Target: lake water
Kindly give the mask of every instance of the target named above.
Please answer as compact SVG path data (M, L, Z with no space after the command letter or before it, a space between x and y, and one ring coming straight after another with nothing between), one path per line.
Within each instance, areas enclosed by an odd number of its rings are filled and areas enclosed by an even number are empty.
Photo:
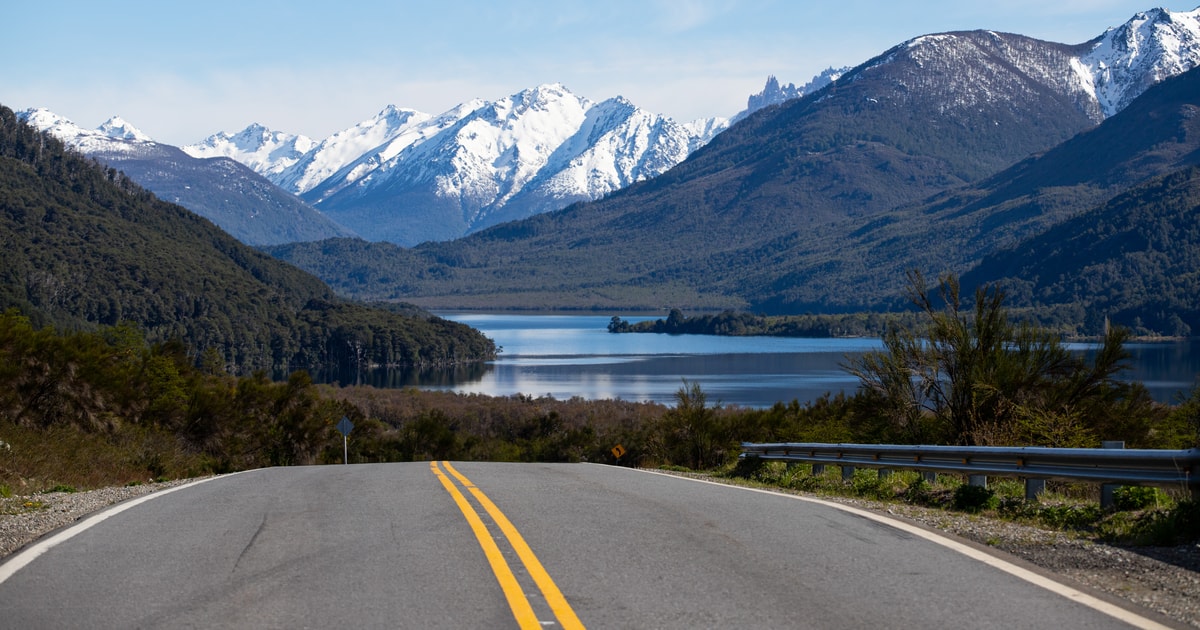
M879 338L819 339L642 334L610 334L606 328L612 315L444 314L440 316L470 325L494 340L503 350L496 361L450 373L440 372L405 378L403 384L424 388L502 396L521 394L568 399L574 397L597 399L613 398L674 404L676 392L687 382L700 384L710 403L762 408L778 402L810 401L827 392L853 392L859 382L841 368L847 357L882 348ZM1130 345L1136 368L1125 376L1145 383L1157 400L1170 402L1178 392L1189 392L1200 369L1200 344L1193 342ZM659 317L621 316L631 322ZM1084 352L1087 346L1074 346Z

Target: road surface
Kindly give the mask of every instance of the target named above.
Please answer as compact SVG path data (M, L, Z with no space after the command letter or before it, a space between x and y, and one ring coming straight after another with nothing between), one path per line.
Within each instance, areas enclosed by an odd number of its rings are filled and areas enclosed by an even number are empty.
M516 464L438 462L264 469L217 478L148 499L56 541L48 539L0 565L0 628L579 628L1003 628L1126 628L1148 620L1090 607L1091 596L1075 591L1056 592L930 539L915 528L903 529L817 502L622 468L583 464Z

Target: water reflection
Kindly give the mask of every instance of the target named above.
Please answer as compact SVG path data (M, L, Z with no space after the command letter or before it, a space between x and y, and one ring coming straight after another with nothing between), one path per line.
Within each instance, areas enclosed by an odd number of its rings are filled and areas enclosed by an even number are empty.
M433 389L440 388L452 388L458 384L483 379L487 373L494 368L491 364L476 363L452 368L432 368L418 369L408 368L366 369L359 371L352 369L340 371L312 371L312 377L315 382L348 385L362 384L382 388L420 387Z
M711 402L750 407L766 407L778 401L812 400L827 392L852 391L858 382L840 368L847 356L882 347L878 339L788 339L757 337L674 336L637 334L613 335L605 329L612 316L445 314L441 316L471 325L490 337L503 349L500 357L480 373L467 376L460 373L418 383L418 387L491 395L546 395L561 399L594 399L615 398L672 404L684 381L699 383ZM627 322L650 318L621 315Z
M548 395L560 399L596 399L615 398L672 404L684 381L699 383L711 402L757 408L768 407L777 402L812 401L829 392L853 393L859 383L841 367L848 359L883 347L880 339L793 339L762 337L675 336L651 334L609 334L605 328L612 316L479 314L441 314L481 330L503 348L498 361L446 370L378 370L363 374L363 382L380 387L414 387L490 395ZM1134 369L1124 376L1144 383L1157 401L1172 402L1183 392L1190 392L1200 368L1200 342L1129 345ZM627 322L653 318L621 315ZM1071 345L1073 350L1088 352L1090 345Z

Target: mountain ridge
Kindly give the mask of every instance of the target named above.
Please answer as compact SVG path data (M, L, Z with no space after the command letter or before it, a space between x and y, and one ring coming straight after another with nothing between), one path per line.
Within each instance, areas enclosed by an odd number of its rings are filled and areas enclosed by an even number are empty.
M388 106L375 117L318 142L253 124L235 134L221 132L183 150L196 157L228 157L241 162L371 240L391 240L409 247L425 240L449 240L500 223L602 197L636 182L658 176L705 145L713 136L756 112L831 86L851 70L829 68L800 88L769 77L762 92L748 96L747 108L729 120L716 118L682 123L644 112L609 121L610 136L596 134L590 148L540 142L553 135L560 143L576 137L581 117L544 117L539 125L522 124L517 115L489 119L481 113L498 105L508 107L526 96L558 89L561 104L573 99L588 106L614 106L621 97L595 102L571 94L560 84L544 84L495 101L471 100L437 116ZM1112 115L1150 84L1192 67L1200 55L1200 10L1182 13L1153 8L1083 44L1031 43L1024 52L1038 58L1027 64L1016 50L986 50L1006 45L1020 47L1018 36L987 31L996 41L977 36L968 70L986 95L980 99L961 89L947 95L945 106L950 113L980 103L995 110L1002 105L996 96L1010 90L1012 100L1059 98L1074 102L1094 124ZM935 49L943 42L958 48L967 36L962 33L933 33L904 42L872 61L879 64L926 53L928 64L904 79L906 89L926 90L954 72L955 59L943 59ZM994 79L1012 75L980 64L990 53L998 64L1014 63L1031 80L1021 84L995 84ZM989 151L981 151L978 167L944 174L964 182L1008 165L986 160ZM465 136L454 126L474 115ZM904 106L901 95L891 94L892 106ZM876 95L864 95L867 101L881 106ZM490 139L489 147L477 142L481 136ZM952 119L931 124L963 124ZM441 145L420 150L427 142ZM991 138L1004 143L1003 134Z
M1046 58L1067 63L1095 47L1095 42L1065 46L986 30L916 38L886 51L814 94L763 109L730 128L663 175L620 190L601 200L499 226L458 241L426 244L408 251L345 241L320 246L291 246L271 251L317 273L346 294L371 294L441 307L664 308L734 308L793 313L904 307L903 272L908 265L960 272L987 248L935 261L939 247L920 247L933 236L921 220L927 210L999 247L1046 224L1009 222L1012 208L998 208L984 224L953 223L953 213L971 214L948 200L975 201L993 191L970 192L963 184L985 182L1008 165L1043 154L1090 128L1102 113L1097 101L1087 98L1086 86L1067 73L1034 72ZM946 60L966 57L979 61L964 77ZM340 274L338 256L358 261L355 280ZM1058 174L1026 175L1026 185L1071 174L1069 170ZM1154 152L1133 157L1154 175ZM1052 187L1037 203L1056 203L1067 212ZM967 231L946 241L970 244ZM988 133L1002 141L970 144ZM911 87L942 78L923 93ZM1080 159L1073 168L1083 168L1095 160ZM1007 154L987 154L994 145ZM1125 132L1137 136L1137 124Z
M728 127L730 119L716 117L681 123L642 110L620 95L596 103L577 96L595 110L624 111L624 117L603 117L602 112L591 112L573 135L554 147L538 174L523 181L481 174L487 160L476 155L458 160L456 168L473 161L477 172L447 172L434 182L425 164L403 173L396 160L422 161L416 145L435 140L452 126L486 108L547 89L565 89L559 84L544 84L496 101L470 100L436 116L390 105L371 119L329 136L298 158L289 153L275 160L263 158L278 151L279 138L309 140L303 137L271 131L255 122L238 133L220 132L182 149L196 157L223 156L238 160L351 227L371 233L378 240L389 240L377 230L381 224L429 225L415 236L390 239L410 245L423 240L448 240L498 223L564 207L577 201L594 200L630 184L664 172ZM849 69L828 68L803 86L783 85L770 76L762 92L748 96L746 109L734 116L734 122L760 109L824 87ZM443 217L387 216L386 208L415 204L428 208L443 208ZM404 183L378 181L396 179L431 190L403 191ZM374 204L372 190L382 186L391 192ZM496 190L495 199L477 192L481 186ZM264 140L246 145L238 139L261 136ZM476 191L476 195L458 196L463 186ZM589 137L582 146L575 143L583 134ZM462 217L452 214L455 206L462 210ZM612 122L594 126L602 117ZM451 150L443 146L435 155Z
M1153 86L1115 116L1045 152L1034 155L984 180L896 209L876 219L843 226L836 255L828 244L815 244L807 253L785 248L782 255L799 264L793 273L800 277L836 260L842 265L862 265L852 274L840 276L841 281L867 291L902 296L905 270L919 267L932 276L943 272L964 273L984 259L1037 236L1080 213L1084 213L1145 182L1200 163L1200 69L1194 69ZM803 292L793 287L785 292L799 297ZM936 239L922 238L932 231Z
M226 157L196 158L175 147L157 142L119 117L114 116L94 130L84 129L68 119L41 108L16 112L17 117L43 132L48 133L80 152L121 170L145 187L167 200L179 204L217 224L243 242L253 245L270 245L290 242L352 236L353 232L337 224L292 195L286 193L242 163Z

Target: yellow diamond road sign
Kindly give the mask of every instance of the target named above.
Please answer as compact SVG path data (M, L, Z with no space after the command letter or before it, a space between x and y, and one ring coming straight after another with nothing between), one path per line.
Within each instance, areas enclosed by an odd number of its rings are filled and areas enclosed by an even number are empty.
M626 453L626 449L621 445L619 444L612 448L611 451L615 458L620 458Z

